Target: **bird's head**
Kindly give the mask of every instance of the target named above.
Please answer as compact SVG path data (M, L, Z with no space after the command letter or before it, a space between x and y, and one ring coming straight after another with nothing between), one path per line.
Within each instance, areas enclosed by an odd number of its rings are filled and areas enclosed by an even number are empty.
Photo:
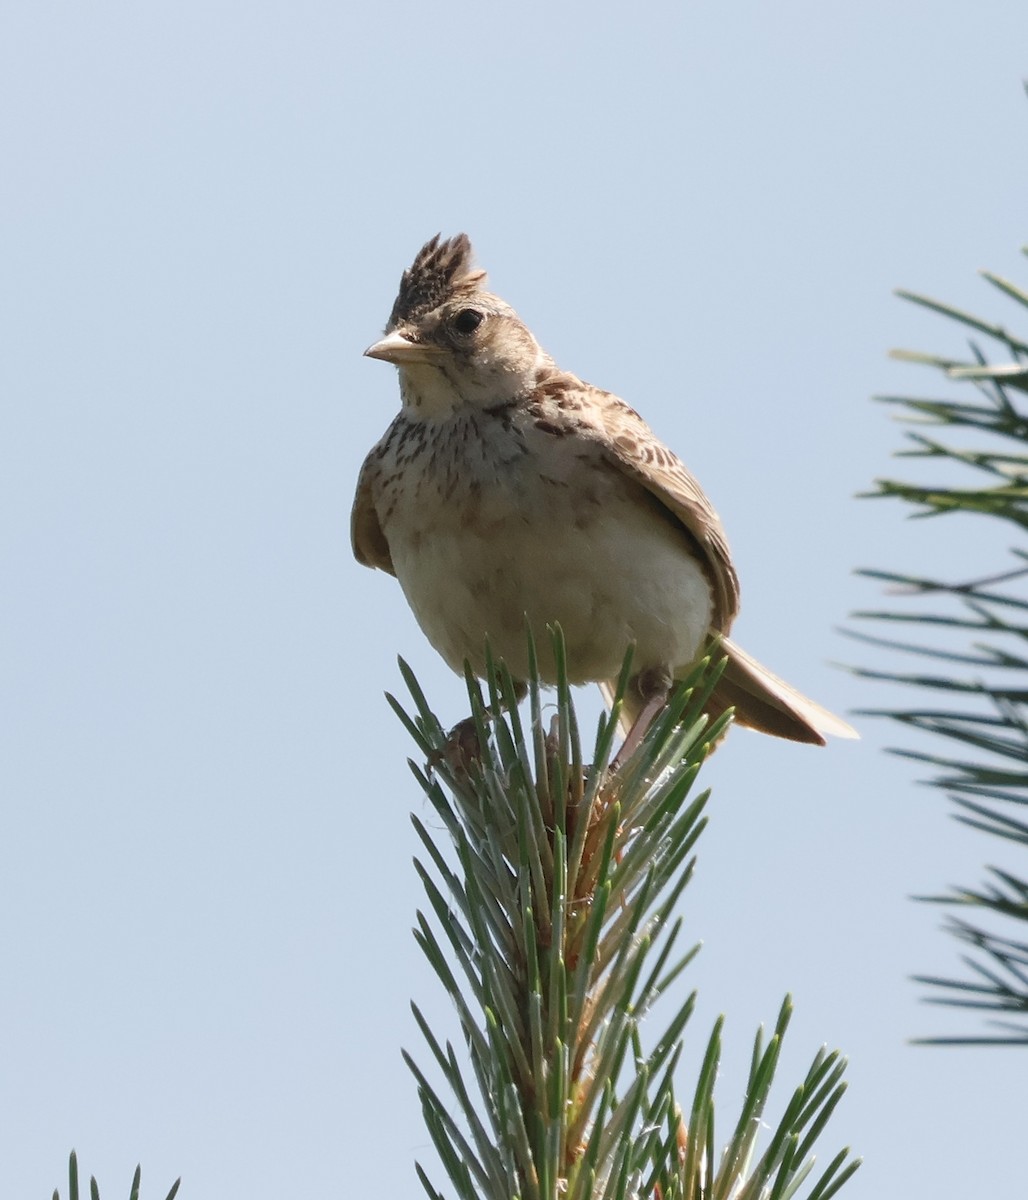
M472 249L466 234L441 242L438 235L425 244L403 276L384 337L364 351L367 356L394 363L400 370L402 399L409 415L428 420L444 419L462 408L488 408L508 402L533 387L540 368L551 362L509 304L484 289L485 272L471 267Z

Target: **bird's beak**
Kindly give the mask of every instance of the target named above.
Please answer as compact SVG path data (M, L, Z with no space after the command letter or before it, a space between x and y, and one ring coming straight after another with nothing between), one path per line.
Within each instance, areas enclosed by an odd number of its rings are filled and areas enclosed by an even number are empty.
M384 338L368 347L364 352L365 356L393 363L399 366L409 364L435 362L442 354L441 348L426 344L412 341L398 331L393 331Z

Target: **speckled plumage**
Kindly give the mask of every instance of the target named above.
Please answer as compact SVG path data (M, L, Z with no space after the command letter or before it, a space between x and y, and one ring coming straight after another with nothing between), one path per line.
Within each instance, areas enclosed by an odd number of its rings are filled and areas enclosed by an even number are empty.
M527 675L524 619L537 631L543 677L554 677L543 626L558 620L566 637L571 681L611 684L631 643L640 678L682 676L705 650L711 634L722 635L730 663L712 704L715 711L734 704L740 722L793 739L823 743L822 733L852 734L848 726L777 679L726 639L739 605L738 582L719 517L693 476L628 404L558 368L507 304L484 289L484 273L471 268L471 245L464 234L445 242L433 237L404 274L384 338L367 352L400 368L402 408L361 468L352 515L352 544L358 561L396 575L427 638L456 672L466 659L481 676L486 638L518 678Z

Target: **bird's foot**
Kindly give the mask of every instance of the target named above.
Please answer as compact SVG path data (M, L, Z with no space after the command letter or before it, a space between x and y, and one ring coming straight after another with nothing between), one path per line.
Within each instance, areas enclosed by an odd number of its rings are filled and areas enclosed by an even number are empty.
M444 745L429 762L430 767L445 761L452 771L466 773L474 766L480 763L485 756L486 750L480 739L475 717L469 716L456 724L449 732ZM483 714L486 722L498 719L506 709L502 707L498 710L491 706L485 709ZM515 695L518 702L527 694L527 685L516 681L515 686Z
M467 774L472 768L481 762L484 752L474 717L469 716L456 724L449 732L444 745L430 765L444 763L455 773Z
M630 683L643 702L627 734L624 742L611 764L611 771L615 771L635 753L655 719L667 703L673 684L673 677L669 669L661 666L643 670Z

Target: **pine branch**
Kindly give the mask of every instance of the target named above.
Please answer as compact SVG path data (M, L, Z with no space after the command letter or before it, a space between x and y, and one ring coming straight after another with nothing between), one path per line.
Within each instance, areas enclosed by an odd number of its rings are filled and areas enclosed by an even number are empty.
M856 669L863 677L930 691L936 701L929 706L876 708L864 715L888 716L904 727L945 739L949 751L936 754L899 747L893 752L929 765L935 773L927 781L948 795L960 823L1028 851L1028 824L1017 814L1028 802L1028 604L1024 590L1028 549L1022 540L1012 551L1017 564L981 579L941 581L879 571L860 572L894 585L889 591L899 600L928 597L937 605L908 612L897 606L856 613L856 618L938 633L931 642L853 634L878 649L934 660L940 672ZM915 508L914 516L937 516L957 512L1001 520L1023 532L1028 526L1028 409L1018 393L1028 391L1028 341L1001 326L921 295L901 291L899 296L945 316L996 344L1008 360L992 365L976 341L970 342L970 360L899 351L895 357L936 368L948 379L977 392L976 398L957 400L889 396L881 399L903 410L907 422L943 429L944 437L909 432L903 457L948 461L976 474L976 486L964 488L879 479L871 496L895 498ZM971 980L916 976L931 989L930 1003L1005 1012L1017 1019L997 1023L994 1036L928 1039L948 1043L1028 1044L1028 978L1025 944L975 923L952 919L944 927L972 952L961 957ZM972 908L1004 922L1028 920L1028 884L992 869L992 883L919 899L952 907ZM985 271L985 280L1022 309L1028 308L1028 291ZM967 429L990 440L987 445L957 446L948 439Z
M78 1165L76 1152L72 1150L69 1157L69 1200L80 1200ZM130 1188L129 1200L139 1200L141 1179L141 1168L137 1165ZM90 1200L100 1200L99 1188L95 1177L90 1177ZM164 1200L174 1200L178 1193L181 1180L176 1180ZM53 1200L60 1200L59 1189L54 1189Z
M457 1014L463 1045L443 1044L415 1005L414 1013L430 1055L430 1072L408 1054L431 1138L458 1200L616 1200L642 1196L673 1200L796 1195L813 1167L812 1146L842 1093L843 1059L820 1051L759 1158L755 1151L792 1003L786 1000L767 1048L758 1041L740 1117L726 1145L716 1153L713 1092L721 1051L721 1020L716 1024L688 1113L677 1102L673 1079L696 996L679 993L679 980L699 947L682 945L677 905L695 867L695 847L705 825L709 793L692 794L703 759L726 731L728 716L710 723L702 710L721 668L705 661L679 690L631 758L611 769L618 709L629 672L627 662L613 713L599 721L591 761L587 763L564 666L563 643L557 630L553 643L560 674L554 714L547 724L540 680L531 679L524 721L513 682L502 664L491 663L487 689L467 678L479 755L469 763L443 731L407 665L400 666L413 702L412 714L390 699L429 765L410 764L439 824L443 844L424 821L413 819L425 853L415 864L429 903L414 932ZM831 1196L858 1166L844 1150L810 1187L811 1200ZM443 1199L422 1166L417 1167L428 1196ZM654 1012L666 1002L671 1014L654 1026Z

